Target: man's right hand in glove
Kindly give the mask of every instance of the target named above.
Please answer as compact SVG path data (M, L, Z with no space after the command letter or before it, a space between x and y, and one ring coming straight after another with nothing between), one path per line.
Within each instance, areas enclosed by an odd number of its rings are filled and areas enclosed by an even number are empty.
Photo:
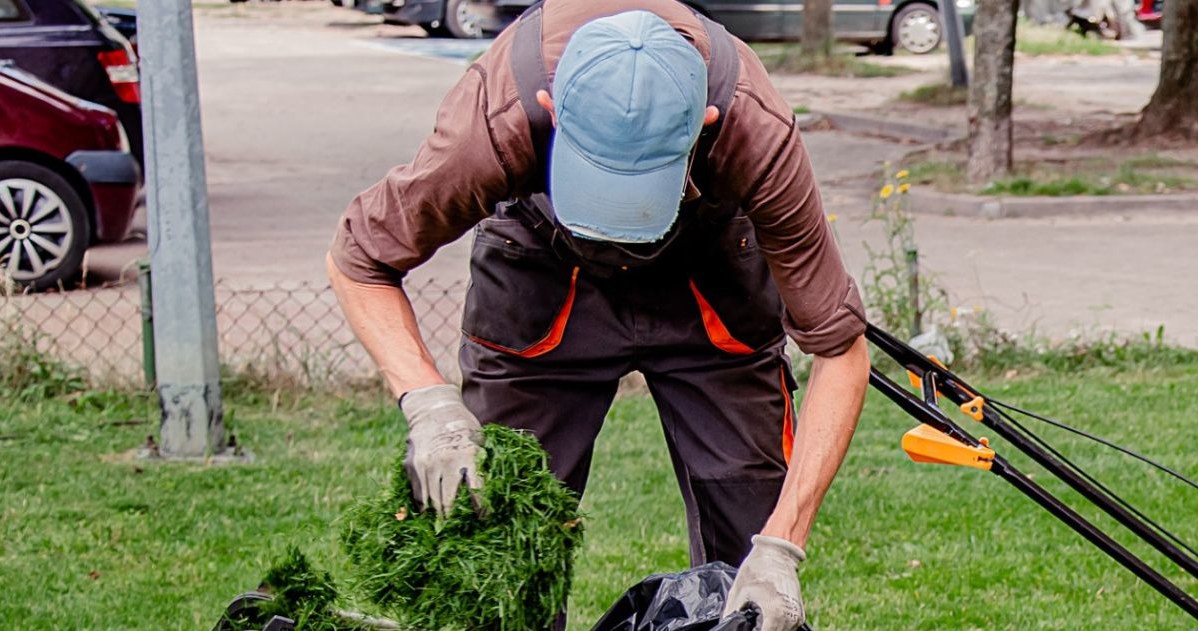
M430 503L439 515L446 516L451 510L463 480L472 493L483 487L477 463L482 443L481 427L477 419L465 406L458 387L450 384L440 384L411 390L402 396L399 403L409 426L408 445L405 465L419 509L424 510Z

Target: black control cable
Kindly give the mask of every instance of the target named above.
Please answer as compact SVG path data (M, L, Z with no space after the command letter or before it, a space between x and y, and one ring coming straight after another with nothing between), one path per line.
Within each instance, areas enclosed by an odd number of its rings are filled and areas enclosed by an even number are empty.
M1111 441L1048 417L1043 416L997 400L987 398L986 401L997 407L1026 416L1033 419L1072 433L1115 450L1151 466L1198 490L1198 483L1180 473L1145 456Z
M1010 410L1074 433L1119 451L1160 469L1194 487L1194 483L1180 474L1143 456L1104 439L1067 425L992 399L986 400L996 408L999 415L1010 423L1030 440L1034 442L1047 451L1118 504L1136 516L1160 534L1179 547L1187 551L1194 561L1198 563L1198 551L1167 529L1125 500L1025 426L1005 410Z

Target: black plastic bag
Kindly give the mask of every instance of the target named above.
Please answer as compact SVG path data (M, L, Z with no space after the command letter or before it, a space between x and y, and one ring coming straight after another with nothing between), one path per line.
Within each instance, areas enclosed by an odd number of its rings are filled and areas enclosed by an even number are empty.
M591 631L753 631L756 615L752 612L741 612L721 622L724 605L736 574L736 569L722 562L715 562L677 573L653 575L628 590L607 612Z

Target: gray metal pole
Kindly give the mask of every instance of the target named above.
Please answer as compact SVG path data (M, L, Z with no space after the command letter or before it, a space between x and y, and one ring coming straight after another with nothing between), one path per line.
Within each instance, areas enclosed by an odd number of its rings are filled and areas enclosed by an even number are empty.
M966 87L968 83L968 77L963 45L964 32L963 21L958 11L954 0L941 0L939 3L941 19L944 30L944 38L947 45L950 63L950 79L953 87Z
M143 120L145 141L149 244L154 281L152 287L157 386L161 407L160 445L162 456L193 459L216 455L223 449L225 440L219 381L219 366L206 184L190 0L155 0L138 3L138 15Z

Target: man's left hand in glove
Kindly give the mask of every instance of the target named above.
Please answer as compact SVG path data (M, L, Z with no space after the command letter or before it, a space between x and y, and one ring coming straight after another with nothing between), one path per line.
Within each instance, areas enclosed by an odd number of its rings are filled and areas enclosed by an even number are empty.
M749 607L757 609L760 617L759 631L793 631L805 621L805 614L797 571L798 564L806 559L802 549L787 540L763 535L757 535L752 538L753 547L741 565L728 597L724 612L724 616Z

